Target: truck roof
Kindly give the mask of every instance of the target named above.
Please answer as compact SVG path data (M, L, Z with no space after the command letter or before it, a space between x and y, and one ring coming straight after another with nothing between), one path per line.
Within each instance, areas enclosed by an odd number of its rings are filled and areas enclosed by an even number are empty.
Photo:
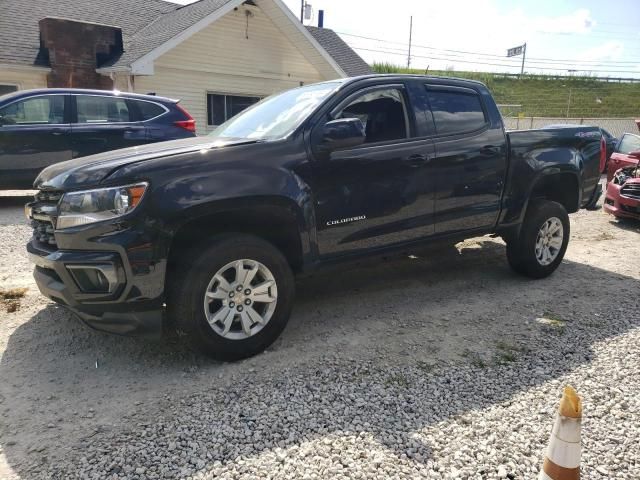
M453 83L463 84L461 83L478 85L486 87L482 82L475 80L457 77L427 75L411 74L399 74L391 73L389 74L372 74L353 77L342 79L344 83L348 83L365 79L381 78L390 79L388 78L407 79L420 79L438 81L449 81Z

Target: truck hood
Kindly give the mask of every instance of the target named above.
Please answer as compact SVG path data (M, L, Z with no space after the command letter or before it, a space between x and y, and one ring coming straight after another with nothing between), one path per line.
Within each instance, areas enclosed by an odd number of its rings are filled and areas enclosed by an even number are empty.
M220 148L243 144L256 143L256 140L241 138L214 139L210 137L204 136L157 143L111 151L54 164L46 168L39 174L34 183L35 189L51 189L62 190L80 188L98 184L120 167L157 158L193 152L205 149Z

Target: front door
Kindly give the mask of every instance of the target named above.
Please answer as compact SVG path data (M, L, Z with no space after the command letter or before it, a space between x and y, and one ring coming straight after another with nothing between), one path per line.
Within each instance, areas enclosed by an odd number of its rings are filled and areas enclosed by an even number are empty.
M0 185L5 187L24 188L31 188L34 181L40 171L51 164L71 159L70 125L66 113L65 100L68 95L40 95L20 100L0 108Z
M114 96L86 95L74 95L76 116L72 128L72 141L75 158L147 143L145 128L140 122L135 121L133 110L126 99Z
M501 123L491 124L480 95L474 89L433 85L427 85L427 94L436 128L436 134L434 138L436 157L433 165L436 184L435 214L436 224L436 234L452 234L492 228L498 219L503 183L505 177L507 152L506 139Z
M434 183L429 171L429 163L434 153L431 139L412 139L414 120L404 85L387 85L365 88L348 96L332 114L331 118L358 118L364 123L366 135L365 143L356 147L335 151L315 164L313 175L316 206L317 240L320 256L329 256L356 253L428 236L433 234Z

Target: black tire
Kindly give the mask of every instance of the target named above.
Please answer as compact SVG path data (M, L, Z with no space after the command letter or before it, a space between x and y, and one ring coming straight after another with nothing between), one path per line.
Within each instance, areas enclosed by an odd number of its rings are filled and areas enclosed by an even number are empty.
M261 352L274 342L286 326L291 313L295 293L293 273L284 255L271 244L259 238L243 234L225 234L214 237L210 242L193 249L182 257L168 286L167 307L170 321L181 331L187 334L189 340L199 349L215 359L225 361L235 361L255 355ZM241 259L247 259L259 262L269 270L275 280L277 288L277 299L275 309L271 317L261 330L253 335L243 339L228 339L215 332L207 320L204 305L205 294L210 282L219 270L229 263Z
M559 203L546 200L535 200L530 203L519 235L507 242L507 259L512 269L518 273L536 279L547 277L556 270L563 258L568 244L570 233L570 224L568 215L565 208ZM556 257L551 263L544 265L539 261L536 255L536 241L540 230L546 222L555 217L561 221L563 234L562 243Z

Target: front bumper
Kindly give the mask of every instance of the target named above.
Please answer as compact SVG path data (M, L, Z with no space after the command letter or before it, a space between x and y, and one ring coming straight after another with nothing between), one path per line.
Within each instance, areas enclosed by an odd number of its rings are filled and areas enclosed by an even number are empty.
M120 251L92 251L64 249L52 250L44 248L36 241L32 240L26 247L31 262L35 264L34 277L39 289L42 294L75 313L85 324L97 330L123 335L157 336L162 333L164 312L161 290L157 292L150 286L158 284L158 277L163 278L164 270L156 265L140 268L141 261L132 263L126 247ZM78 280L77 272L85 268L101 270L108 284L108 292L88 292L82 288ZM139 252L134 246L132 249Z
M621 194L621 190L624 185L620 185L609 182L603 206L604 211L617 217L630 218L640 220L640 200L627 197Z

